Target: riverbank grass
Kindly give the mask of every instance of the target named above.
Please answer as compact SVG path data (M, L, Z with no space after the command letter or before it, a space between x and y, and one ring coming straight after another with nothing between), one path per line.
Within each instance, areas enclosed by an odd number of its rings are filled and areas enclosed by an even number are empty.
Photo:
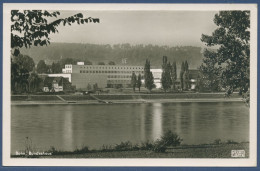
M240 143L230 140L224 142L219 139L214 140L214 142L210 144L190 145L181 145L182 139L176 134L170 131L165 131L167 132L154 142L147 141L140 144L134 144L129 141L119 143L114 145L104 145L99 149L91 149L87 146L83 146L82 148L77 148L73 151L62 151L58 150L54 147L52 147L46 152L53 154L48 156L33 156L27 155L21 156L11 155L11 157L15 157L42 158L231 158L231 150L245 150L246 156L244 157L249 157L249 142Z

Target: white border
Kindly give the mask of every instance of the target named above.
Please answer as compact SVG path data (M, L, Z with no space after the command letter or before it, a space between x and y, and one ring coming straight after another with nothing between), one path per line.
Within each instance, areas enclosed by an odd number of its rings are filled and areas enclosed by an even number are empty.
M17 3L4 3L3 6L3 131L3 165L6 166L229 166L256 166L257 162L256 158L257 154L257 80L257 4L70 4L58 3L54 5L53 3L46 4L40 3L32 4L34 3L25 3L21 4ZM71 10L106 11L119 10L128 11L132 10L147 11L167 11L171 10L178 11L207 11L230 10L251 10L251 28L250 65L250 89L251 93L250 110L250 158L246 159L24 159L10 158L10 51L11 53L10 44L10 9L20 9L18 10L29 9L56 10Z

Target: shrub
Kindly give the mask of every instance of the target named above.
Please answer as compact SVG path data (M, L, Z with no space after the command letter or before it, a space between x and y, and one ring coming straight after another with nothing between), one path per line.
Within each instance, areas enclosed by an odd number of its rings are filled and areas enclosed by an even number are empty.
M78 154L83 153L87 153L91 151L89 150L88 146L84 146L80 149L76 149L73 153L77 153Z
M54 146L51 146L49 150L46 152L52 153L54 155L58 153L58 152Z
M100 150L102 152L106 152L113 151L114 150L112 146L110 145L104 145L104 143Z
M182 140L177 134L172 132L169 130L162 136L160 141L162 141L165 146L177 146L181 144Z
M134 144L136 145L133 145L131 149L134 150L139 150L140 148L138 144Z
M243 101L249 106L250 106L250 91L248 90L247 92L242 94Z
M121 142L120 144L116 144L114 148L115 150L120 151L124 151L131 150L132 149L132 145L130 141L125 141L127 142Z
M154 145L153 150L155 152L165 152L167 147L164 143L163 141L159 140L157 140Z
M227 140L228 141L225 143L229 144L237 144L239 143L232 140Z
M172 132L169 130L162 136L161 137L161 138L155 142L153 149L153 151L158 152L165 152L167 148L167 146L176 146L180 145L182 140L177 134Z
M155 145L151 142L147 141L143 143L142 142L140 149L143 150L153 150L154 146Z

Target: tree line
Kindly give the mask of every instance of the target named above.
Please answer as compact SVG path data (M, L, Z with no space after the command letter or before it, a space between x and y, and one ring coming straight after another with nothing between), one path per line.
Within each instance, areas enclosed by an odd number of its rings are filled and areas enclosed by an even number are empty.
M144 87L148 89L150 93L152 89L155 88L154 79L153 75L150 69L151 65L150 66L150 61L147 59L146 58L144 69ZM142 84L141 78L142 80L141 74L138 75L138 77L136 76L134 72L133 71L131 78L131 85L133 89L134 93L135 91L136 86L139 90L140 93L140 89Z
M136 75L133 71L131 78L131 85L133 89L133 90L135 93L135 89L138 88L139 90L140 93L140 89L142 84L141 80L142 78L141 79L141 74L137 74L139 75L137 77Z
M87 60L93 63L98 64L98 62L105 62L106 64L110 61L113 61L117 64L135 65L139 65L143 63L148 58L154 66L161 66L161 58L158 58L158 56L168 56L169 60L176 61L177 65L186 60L190 63L192 68L199 67L202 61L203 55L201 52L201 47L185 46L174 46L176 47L155 45L147 44L149 45L141 44L136 45L127 43L123 44L117 44L113 45L107 44L104 45L100 44L91 44L69 43L52 43L46 47L33 47L29 49L22 48L21 51L24 54L28 54L38 63L39 60L48 60L52 62L55 62L64 58L71 58L76 59L79 61L83 61Z
M161 81L162 89L166 92L170 90L176 91L177 77L177 68L175 60L173 63L171 63L169 62L167 56L163 56L162 67ZM181 91L184 90L188 90L190 87L189 70L189 66L187 61L183 62L182 61L181 68L180 77ZM149 60L147 59L145 63L144 72L144 80L145 84L144 86L151 92L152 89L155 88L154 79L154 77L151 71L151 64ZM132 78L133 79L131 79L134 84L132 84L133 88L133 90L135 90L136 82L136 77L134 73L133 72ZM140 77L141 79L141 74Z

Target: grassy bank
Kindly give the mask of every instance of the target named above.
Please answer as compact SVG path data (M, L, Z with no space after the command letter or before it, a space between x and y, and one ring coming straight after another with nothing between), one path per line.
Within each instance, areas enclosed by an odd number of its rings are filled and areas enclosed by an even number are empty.
M177 147L173 148L169 148L164 152L156 152L149 150L136 150L114 151L102 151L98 150L94 151L78 152L69 152L59 153L49 156L37 156L40 158L231 158L231 150L245 150L245 157L248 158L249 156L249 143L239 143L235 144L222 144L214 145L216 144L194 145L184 145ZM18 156L11 156L14 157L20 157Z
M10 157L28 157L61 158L231 158L231 150L244 150L246 155L245 157L249 157L249 143L243 142L244 143L239 143L229 140L223 143L220 139L216 139L213 144L189 145L180 145L183 140L179 135L169 130L168 129L161 137L155 141L151 142L147 141L140 144L134 144L129 141L123 142L119 144L112 145L104 145L99 149L89 149L88 146L84 146L80 149L77 149L73 151L61 151L54 148L56 147L52 147L46 152L52 155L44 156L20 156L16 156L14 155Z
M184 146L177 148L167 149L165 153L159 152L159 153L152 151L147 150L125 151L101 152L86 153L78 154L56 155L50 156L43 156L41 157L52 158L231 158L231 150L245 150L247 159L249 156L249 143L240 143L238 144L230 144L214 145L210 145L188 146Z

